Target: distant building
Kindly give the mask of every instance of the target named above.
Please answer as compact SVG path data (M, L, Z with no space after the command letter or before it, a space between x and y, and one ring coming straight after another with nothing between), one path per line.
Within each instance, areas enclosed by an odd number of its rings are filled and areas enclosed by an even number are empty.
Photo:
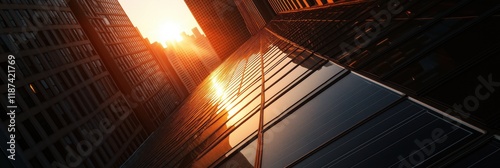
M181 100L185 99L189 94L189 93L178 74L176 72L174 68L167 57L165 49L160 43L156 42L152 44L151 45L151 50L152 50L154 54L156 59L158 60L159 64L167 75L168 78L173 87L173 92L179 95Z
M210 43L206 36L201 34L199 30L196 27L192 29L193 35L191 39L191 40L196 48L194 48L194 50L197 54L199 58L209 72L211 72L220 65L221 61L217 54Z
M183 62L180 57L183 55L181 54L177 55L179 54L172 48L174 47L167 47L165 50L166 55L170 63L177 74L181 80L186 89L187 89L188 93L191 93L197 85L197 83L191 76L188 70L183 63ZM172 44L169 45L172 46Z
M184 0L208 39L217 53L221 60L225 60L230 55L246 41L250 38L251 34L247 28L244 20L233 0Z
M182 33L183 40L180 42L167 42L166 54L169 61L172 64L173 68L177 73L187 89L188 89L188 92L192 92L196 86L202 82L208 75L211 72L220 64L220 60L217 55L212 48L206 37L201 34L197 28L194 28L193 31L194 35L187 35L186 33Z

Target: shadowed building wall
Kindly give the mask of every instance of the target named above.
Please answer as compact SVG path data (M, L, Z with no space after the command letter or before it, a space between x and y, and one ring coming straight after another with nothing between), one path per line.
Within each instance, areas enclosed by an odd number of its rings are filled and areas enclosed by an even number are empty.
M7 77L8 55L15 56L15 64L11 65L15 68L15 104L7 103L7 89L1 89L0 137L2 154L0 156L6 158L11 154L6 151L11 146L6 146L9 139L8 125L15 121L15 132L11 132L15 137L15 160L1 158L1 167L14 167L18 168L29 167L37 168L46 167L118 167L147 137L146 131L134 113L130 111L132 107L124 93L118 86L121 81L117 81L113 76L111 68L106 66L104 56L97 52L97 44L92 43L89 36L75 16L74 12L65 1L0 1L0 56L0 84L1 88L7 88ZM17 105L14 117L6 114L14 109L6 109L7 105Z
M252 36L245 25L245 23L234 1L232 0L206 0L202 1L194 0L184 0L203 31L217 53L221 60L225 60L230 55L242 44Z
M125 12L117 0L95 0L91 1L70 1L69 4L85 31L96 48L97 53L102 56L103 62L117 83L119 89L128 96L128 101L131 103L136 114L148 133L153 132L166 117L176 106L175 101L180 102L180 96L169 91L172 87L172 85L158 63L149 47L150 44L145 41L137 28L133 26Z

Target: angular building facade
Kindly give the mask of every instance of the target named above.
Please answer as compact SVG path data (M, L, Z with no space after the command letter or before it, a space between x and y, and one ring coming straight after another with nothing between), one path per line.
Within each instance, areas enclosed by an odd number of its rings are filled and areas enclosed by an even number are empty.
M498 167L500 154L500 110L497 103L500 99L500 75L498 69L500 47L500 7L498 2L493 0L476 1L472 0L444 0L431 2L411 1L364 1L279 14L266 28L253 37L224 62L185 102L178 112L145 142L122 167L353 167Z
M251 35L249 31L246 27L245 23L234 1L232 0L206 0L202 1L194 0L185 0L185 2L213 47L221 60L224 60L246 41L250 38Z
M2 153L0 159L1 167L115 167L119 167L136 149L182 100L151 50L149 45L132 25L117 1L73 1L52 0L48 1L0 1L0 66L0 79L1 93L0 136Z
M197 28L193 28L193 35L187 35L185 32L181 34L183 40L179 42L175 42L171 41L167 42L166 54L169 61L171 65L178 75L180 79L190 94L220 63L220 60L214 50L205 36L201 34Z
M69 3L77 18L92 42L96 48L96 52L100 55L104 63L117 83L119 89L126 95L130 95L129 99L133 102L135 112L140 121L147 131L149 133L153 132L168 115L175 109L176 105L182 101L180 96L174 90L172 83L164 72L155 56L149 47L150 44L144 40L138 29L133 25L117 0L94 0L92 1L70 1Z
M219 65L220 65L221 61L217 54L211 45L207 37L201 33L197 27L196 27L192 29L193 34L190 39L191 39L192 43L194 44L193 49L200 59L203 64L206 68L209 73L216 69Z
M99 55L95 46L91 41L69 6L65 1L0 1L1 5L0 16L0 40L1 88L1 115L0 138L2 142L0 146L2 167L99 167L117 167L149 136L135 114L130 111L132 107L126 96L119 88L109 68L105 65L103 57Z
M176 72L170 61L167 57L166 51L162 44L156 42L151 44L151 49L155 55L155 57L158 61L163 70L172 83L175 93L177 93L181 99L182 100L184 100L189 94L189 92L183 82L179 75Z
M268 2L269 1L253 0L235 0L235 3L246 24L247 28L252 35L256 34L276 15L272 8Z

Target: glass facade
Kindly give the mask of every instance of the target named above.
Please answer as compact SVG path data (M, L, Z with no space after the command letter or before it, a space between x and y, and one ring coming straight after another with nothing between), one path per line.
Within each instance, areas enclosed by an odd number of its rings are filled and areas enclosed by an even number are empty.
M164 123L123 166L127 167L152 166L177 167L429 167L474 165L499 166L495 158L498 154L498 108L491 101L498 101L498 95L487 94L487 86L475 87L483 81L498 81L493 74L494 65L500 61L493 53L498 53L498 40L483 38L468 37L471 32L497 35L489 29L498 26L498 5L480 6L479 2L443 0L425 4L409 1L388 7L402 7L400 13L382 21L380 26L392 19L391 23L365 44L356 47L364 37L354 28L371 24L380 16L369 12L387 10L389 2L379 1L359 2L280 14L235 52L198 87L172 118ZM480 107L467 117L462 117L460 111L453 109L453 102L465 101L464 107L469 108L474 101L467 90L484 93ZM463 45L474 39L481 41L478 45L472 44L468 47L444 47L448 45ZM344 45L355 46L351 53L341 51ZM471 79L460 84L456 81ZM457 96L453 99L442 94ZM364 33L375 33L370 29Z

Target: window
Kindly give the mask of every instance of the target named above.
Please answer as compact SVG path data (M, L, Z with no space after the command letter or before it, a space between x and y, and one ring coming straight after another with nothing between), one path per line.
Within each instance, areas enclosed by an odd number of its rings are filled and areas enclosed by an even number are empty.
M496 138L497 139L493 139L488 143L481 147L475 151L469 154L464 158L461 159L449 167L477 167L475 166L482 167L495 167L499 165L500 165L500 161L496 158L500 158L500 139Z
M107 91L103 90L98 91L95 87L97 84L94 84L89 86L90 88L90 89L94 95L95 99L96 97L98 102L103 102L104 100L100 93L104 93Z
M20 26L27 26L27 24L24 17L23 16L19 10L14 10L15 15L18 20L19 20L21 24Z
M17 25L15 21L14 22L14 17L11 16L13 15L11 15L9 10L3 10L3 12L9 21L10 26L12 27L16 27Z
M51 88L52 92L54 92L55 96L56 95L60 93L60 91L58 87L52 78L53 77L48 77L47 80L48 83L50 88Z
M89 75L88 75L86 70L83 68L81 67L85 65L79 65L81 66L77 66L78 73L79 72L82 76L84 80L87 80L89 77Z
M54 76L54 78L56 81L56 82L60 84L62 90L66 90L70 88L69 87L63 75L63 72L61 72Z
M61 100L59 104L63 114L64 114L63 117L67 122L75 122L76 120L75 116L74 115L77 110L73 108L73 107L67 99L63 99L65 100Z
M39 71L37 66L35 65L30 56L25 56L23 59L23 60L26 65L30 70L33 74L39 73L41 71Z
M30 33L26 33L28 37L28 38L33 40L37 46L37 47L41 47L43 46L40 41L37 37L34 32L28 32Z
M31 76L31 72L28 68L24 61L22 60L24 59L18 59L17 61L16 59L16 64L19 69L21 73L24 77L28 77Z
M19 87L21 88L17 88L19 89L17 90L19 94L22 99L26 104L29 108L31 108L37 105L35 103L29 94L26 90L26 88L24 87Z
M7 26L7 24L3 18L1 14L0 15L0 27L2 28L6 28Z
M60 29L58 30L54 30L55 33L58 38L62 43L66 43L69 41L67 41L65 36L63 36L65 35L60 32L63 30Z
M54 132L50 125L47 121L47 120L43 115L42 113L38 113L35 117L38 122L44 131L47 135L48 136L49 136L54 133Z
M275 137L264 142L263 163L262 167L284 167L298 159L306 153L316 148L330 139L347 130L373 115L401 97L397 94L373 83L369 82L358 76L353 74L349 74L322 92L316 97L285 118L281 120L274 125L270 125L268 130L264 132L264 137Z
M45 31L49 36L49 37L54 44L56 45L60 44L60 43L56 37L55 36L53 32L51 31Z
M54 94L48 85L45 80L41 79L43 80L40 80L40 82L43 87L49 96L49 98L54 96Z
M32 61L36 66L37 67L41 69L39 70L47 70L47 67L43 64L42 63L40 60L40 58L43 56L39 55L34 56L32 57Z
M32 122L28 119L23 122L23 124L25 128L29 133L29 134L33 139L35 143L35 144L41 142L42 140L42 139L41 135L40 135L38 130L33 126Z
M41 102L45 102L46 98L41 92L38 88L35 83L31 83L29 84L29 88L30 88L32 93L34 93L39 100Z
M311 153L301 162L287 166L300 167L397 167L428 167L432 162L432 158L440 158L448 153L452 151L453 147L465 145L471 140L481 135L481 133L460 123L421 106L410 101L403 101L380 115L347 133L329 141L325 147ZM432 147L432 153L428 150Z
M41 39L45 46L52 44L50 43L49 42L45 34L45 31L41 31L37 33L36 36L40 39Z
M54 123L56 125L57 129L60 129L64 127L64 124L61 122L61 118L60 120L58 113L53 109L53 107L46 109L47 113L50 117L51 119Z

